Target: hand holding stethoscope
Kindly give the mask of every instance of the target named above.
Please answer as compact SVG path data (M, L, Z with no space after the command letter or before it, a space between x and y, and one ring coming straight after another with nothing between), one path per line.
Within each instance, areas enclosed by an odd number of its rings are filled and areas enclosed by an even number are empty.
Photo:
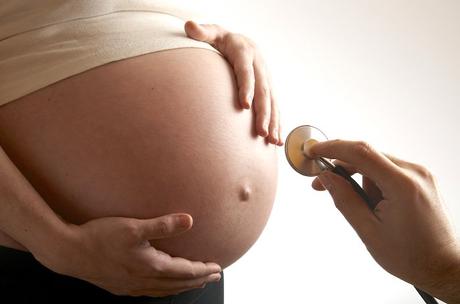
M325 136L319 129L309 126L301 126L292 131L286 141L286 155L292 167L299 173L309 176L317 176L312 185L315 190L328 190L332 197L336 206L355 230L375 260L388 272L416 286L426 303L437 303L433 297L420 290L428 292L449 303L460 303L460 245L448 220L433 177L428 170L419 165L411 163L380 153L365 143L338 140L319 142L310 139L324 140ZM349 175L355 173L363 174L363 189ZM337 159L333 164L328 159Z

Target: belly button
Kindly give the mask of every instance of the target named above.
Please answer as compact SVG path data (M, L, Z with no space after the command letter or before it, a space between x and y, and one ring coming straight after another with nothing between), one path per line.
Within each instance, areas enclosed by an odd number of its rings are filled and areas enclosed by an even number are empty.
M248 185L244 186L240 189L239 197L241 201L249 201L251 194L251 189Z

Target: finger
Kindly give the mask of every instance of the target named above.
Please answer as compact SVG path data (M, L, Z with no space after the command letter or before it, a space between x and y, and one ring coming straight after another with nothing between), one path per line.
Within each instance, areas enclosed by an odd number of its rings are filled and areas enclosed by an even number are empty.
M244 108L248 109L251 107L254 96L255 79L253 63L253 57L252 52L248 51L238 52L234 60L232 60L233 69L235 73L237 81L239 93L239 97L240 105Z
M171 214L151 219L138 220L139 228L139 235L142 240L149 240L165 238L172 237L182 233L188 230L192 227L193 221L191 216L187 214L181 214Z
M218 264L210 262L206 263L195 261L190 261L186 259L179 257L172 257L166 254L157 255L153 266L153 270L157 273L161 274L161 277L167 278L188 279L193 279L221 272L222 270Z
M165 281L170 289L179 290L187 290L196 288L200 288L206 285L207 284L220 281L221 277L221 273L214 273L209 275L198 278L183 280L169 280Z
M431 172L431 171L422 165L415 163L403 160L394 156L387 154L384 155L398 166L408 173L408 175L412 181L414 177L420 182L427 182L430 184L437 184L436 179Z
M340 165L341 166L351 175L355 174L357 172L356 169L347 163L339 160L335 160L332 162L336 165ZM326 190L321 183L318 177L314 177L316 178L312 181L312 186L314 190L321 191L322 191Z
M315 156L337 159L346 162L356 169L359 173L366 176L375 182L383 190L390 189L397 185L401 172L397 166L382 154L374 149L369 144L359 141L332 140L330 141L321 142L312 146L310 152Z
M198 288L204 288L207 284L220 281L221 277L221 273L215 273L210 275L203 277L187 280L168 279L164 279L154 283L154 288L142 289L137 290L133 292L133 295L153 295L153 296L178 294L185 291Z
M255 80L255 89L254 108L256 116L256 128L257 132L260 136L264 137L268 136L269 132L268 128L271 115L271 103L270 88L269 84L267 80L265 69L261 60L256 58L254 62Z
M387 153L383 153L384 155L396 165L402 168L412 170L417 169L421 169L419 168L423 167L418 164L407 161L399 158L395 156L391 155Z
M326 190L323 186L321 182L317 176L312 182L312 184L311 185L314 190L320 191L324 191Z
M362 178L363 188L373 204L374 205L375 205L382 200L382 193L381 191L375 183L370 179L365 176L362 176ZM347 174L353 175L360 172L353 166L345 162L339 160L335 160L334 163L336 165L341 166L349 173Z
M371 201L374 206L377 206L380 201L382 201L383 197L382 191L381 191L375 183L371 180L365 177L363 177L363 188L364 190L367 194Z
M375 233L377 228L378 220L361 197L354 191L350 183L340 176L329 171L325 171L318 176L322 184L329 192L332 197L337 208L351 225L363 241L363 242L367 244Z
M371 200L375 205L382 200L383 196L381 191L375 183L370 179L363 175L363 188L366 193ZM342 167L349 173L347 174L353 175L358 172L356 168L345 162L336 159L333 163L337 166L337 165ZM321 191L325 190L318 178L315 178L312 183L312 187L316 190Z
M269 141L274 144L280 146L282 146L282 140L280 134L280 113L276 96L273 89L272 79L270 73L267 72L267 75L268 83L270 87L271 109L271 115L269 127Z
M282 137L282 130L281 117L280 120L278 130L278 140L279 138L278 144L279 146L283 146L284 145L284 141Z
M279 140L279 130L278 132L279 126L279 112L276 100L273 94L273 91L271 91L271 114L269 126L269 134L268 139L269 137L269 142L273 144L278 144Z
M184 29L188 37L200 41L208 43L212 45L216 45L220 43L227 32L224 28L214 24L199 24L193 21L187 21L184 26Z

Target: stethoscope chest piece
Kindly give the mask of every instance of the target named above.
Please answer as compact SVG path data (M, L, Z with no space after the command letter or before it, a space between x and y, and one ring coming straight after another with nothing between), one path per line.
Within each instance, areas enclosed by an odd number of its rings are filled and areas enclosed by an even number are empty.
M310 140L315 140L319 142L324 141L328 139L326 135L322 131L315 127L308 125L302 125L291 131L287 137L285 144L285 152L287 160L293 169L299 173L306 176L317 176L325 169L323 164L317 160L310 158L305 155L305 144Z

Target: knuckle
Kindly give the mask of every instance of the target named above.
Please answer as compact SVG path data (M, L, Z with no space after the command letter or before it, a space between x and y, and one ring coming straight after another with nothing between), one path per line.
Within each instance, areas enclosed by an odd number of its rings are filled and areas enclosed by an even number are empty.
M187 288L201 288L205 286L206 286L207 283L205 279L201 279L197 281L191 281L187 283Z
M362 158L367 158L372 154L373 150L373 149L369 143L363 141L359 141L355 143L353 147L353 152L358 156Z
M236 66L235 71L238 75L239 75L250 78L253 73L252 67L246 64L241 64L243 65Z
M133 221L129 221L125 223L123 227L123 234L129 238L137 238L141 237L141 230L140 230L138 225Z
M404 174L401 181L401 189L407 199L412 202L417 202L422 195L423 191L419 180L409 172Z
M400 180L400 184L402 188L408 190L407 192L411 193L418 188L418 183L412 175L408 172L405 172L401 175Z
M335 207L336 207L342 214L345 209L345 204L346 204L344 199L340 198L335 198L333 199Z
M434 178L431 172L425 167L421 165L415 164L414 165L414 171L421 177L426 180L427 180L431 181L435 179Z
M239 43L243 45L248 45L248 39L243 35L239 33L237 33L229 32L227 35L228 39Z
M257 47L255 42L251 39L242 34L237 33L233 33L233 34L235 38L236 39L240 41L244 44L246 48L251 49L256 49Z
M268 85L266 84L268 83L263 83L259 88L259 93L262 98L267 99L268 99L268 98L270 94L270 89Z
M166 268L164 262L160 261L156 261L152 263L151 266L152 271L156 273L158 275L164 275L166 272Z
M195 268L190 266L185 272L186 276L186 277L190 278L194 278L198 277L198 272L194 269Z
M163 219L157 222L157 227L159 234L163 236L167 236L169 233L169 226L167 221Z
M227 34L222 37L222 41L227 45L232 47L239 51L246 51L247 49L247 44L244 39L241 39L241 35L233 33L228 33L230 34Z

